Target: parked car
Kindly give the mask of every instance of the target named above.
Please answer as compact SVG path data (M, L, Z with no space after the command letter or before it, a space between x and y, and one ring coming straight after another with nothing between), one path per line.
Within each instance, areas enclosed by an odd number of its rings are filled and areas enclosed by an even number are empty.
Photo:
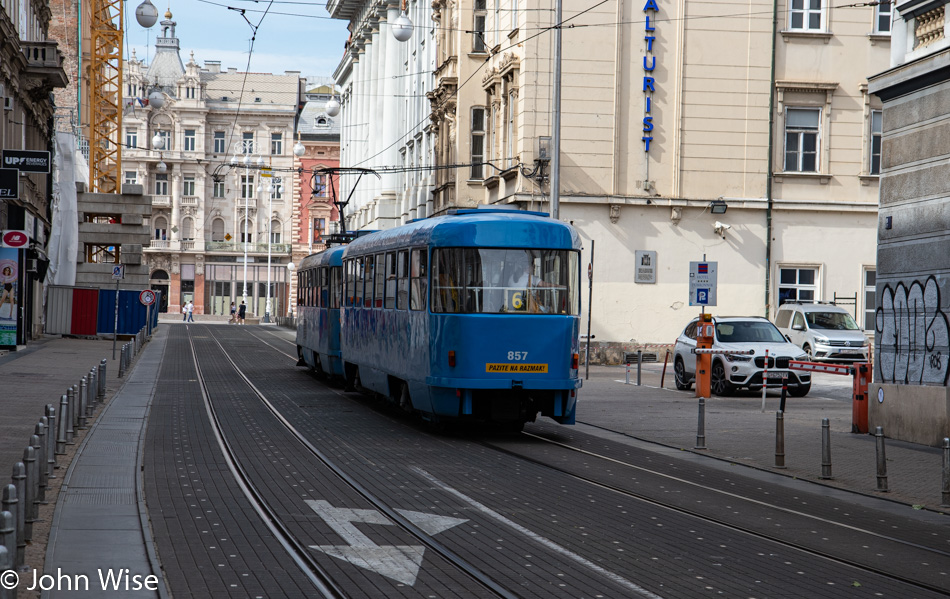
M869 345L865 334L846 310L833 304L819 302L815 303L787 302L780 306L776 316L775 323L779 330L793 343L804 350L810 361L847 362L868 362Z
M802 398L810 391L811 377L809 372L789 370L789 360L803 360L807 357L802 349L788 341L769 319L761 317L713 317L715 336L711 349L726 351L752 351L747 355L724 353L711 355L711 391L717 395L727 395L739 388L761 390L766 362L766 350L768 350L768 374L767 387L781 387L785 377L790 395ZM687 325L676 341L674 348L674 374L677 389L686 390L695 382L696 355L693 351L697 345L696 333L699 320L697 317Z

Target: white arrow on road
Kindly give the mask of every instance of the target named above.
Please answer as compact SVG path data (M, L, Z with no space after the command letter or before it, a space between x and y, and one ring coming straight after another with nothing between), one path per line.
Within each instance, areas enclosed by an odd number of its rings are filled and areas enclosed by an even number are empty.
M307 504L345 541L347 545L312 545L311 548L410 586L414 584L423 559L425 547L420 545L392 546L379 546L357 529L354 523L392 525L391 521L376 510L336 508L323 500L306 500ZM428 534L434 535L467 521L468 520L404 510L397 511Z

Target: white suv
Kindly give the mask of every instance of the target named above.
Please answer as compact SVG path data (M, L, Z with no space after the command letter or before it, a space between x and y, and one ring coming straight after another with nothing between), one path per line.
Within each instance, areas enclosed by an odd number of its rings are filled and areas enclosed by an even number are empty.
M775 324L786 337L805 351L810 361L847 362L868 362L868 342L865 334L846 310L833 304L787 302L780 306L775 319Z

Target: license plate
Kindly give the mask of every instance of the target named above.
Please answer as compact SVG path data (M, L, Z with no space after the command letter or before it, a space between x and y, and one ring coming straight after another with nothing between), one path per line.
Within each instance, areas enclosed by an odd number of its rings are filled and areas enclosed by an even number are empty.
M767 380L782 380L788 378L788 372L770 372L772 371L766 373Z
M504 363L486 363L486 373L548 373L548 364Z

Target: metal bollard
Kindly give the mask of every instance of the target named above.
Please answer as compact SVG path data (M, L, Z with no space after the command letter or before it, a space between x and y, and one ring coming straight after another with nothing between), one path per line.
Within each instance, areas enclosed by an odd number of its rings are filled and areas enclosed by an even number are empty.
M26 539L25 535L26 525L26 468L24 462L17 462L13 468L12 483L15 488L15 492L14 496L17 500L16 527L17 525L17 554L16 563L21 565L25 563L25 555Z
M125 363L126 345L123 345L120 352L119 357L118 374L118 378L122 378L125 373Z
M637 369L637 386L641 386L642 353L642 349L637 351L638 356Z
M87 429L87 418L86 411L88 402L86 397L87 391L87 385L85 377L83 377L78 385L79 392L78 395L77 410L78 414L79 428L83 429Z
M54 470L58 467L56 458L57 442L57 422L55 414L55 409L53 404L47 404L45 408L47 427L47 466L48 478L55 478Z
M630 377L629 379L630 371L630 366L628 362L625 366L625 384L628 385L630 384Z
M0 572L10 569L15 569L17 564L15 563L17 551L16 536L16 517L13 512L4 507L0 514L0 547L6 550L9 561L4 565L0 563ZM15 511L15 504L11 505Z
M780 410L776 412L776 437L775 460L775 468L780 469L786 469L785 460L784 422L783 411Z
M94 414L95 408L95 403L96 391L94 369L87 373L85 378L87 382L86 397L86 415L88 419Z
M14 569L13 561L9 552L5 546L0 545L0 572L4 572ZM7 588L6 584L0 585L0 599L16 599L16 588Z
M47 471L47 462L45 448L46 447L44 425L39 422L35 427L35 433L31 439L35 439L37 444L33 444L37 461L37 489L38 487L37 499L39 503L45 503L45 496L47 484L46 469Z
M0 511L11 515L8 525L5 521L0 523L0 536L3 540L3 543L15 558L16 566L20 566L21 562L17 561L18 549L18 504L16 488L12 483L4 486L0 495ZM6 530L8 528L12 529L12 533Z
M61 455L65 455L65 446L67 442L68 416L68 399L66 394L62 394L60 402L60 415L58 423L58 429L56 445L56 454Z
M99 387L98 392L98 396L100 400L104 400L106 392L106 380L107 361L104 357L100 362L98 369L99 370L98 377Z
M90 379L90 395L92 407L92 412L94 412L98 404L98 390L99 386L98 379L98 368L96 366L90 370L89 381Z
M34 508L33 479L33 471L35 463L35 456L32 447L27 447L24 451L24 456L23 460L24 468L23 489L22 493L17 492L20 498L24 514L24 538L27 542L32 540L32 524L35 520L33 509Z
M942 501L941 506L947 507L950 506L950 438L944 438L942 450L943 457L942 462Z
M705 426L704 422L705 414L704 415L705 407L705 398L701 397L699 399L698 424L696 442L694 449L706 449L705 440Z
M878 426L875 430L877 465L877 491L884 492L888 492L888 487L886 467L886 459L884 435L882 426Z
M28 522L34 522L38 520L39 508L38 494L39 490L38 483L38 461L36 451L31 439L31 444L24 449L23 460L26 466L27 482L27 487L26 496L28 499L26 516Z
M77 426L75 405L76 399L75 397L76 393L75 387L70 387L67 389L68 409L68 413L67 444L73 444Z
M822 418L822 428L821 469L821 479L832 479L831 447L830 432L830 423L828 418Z

